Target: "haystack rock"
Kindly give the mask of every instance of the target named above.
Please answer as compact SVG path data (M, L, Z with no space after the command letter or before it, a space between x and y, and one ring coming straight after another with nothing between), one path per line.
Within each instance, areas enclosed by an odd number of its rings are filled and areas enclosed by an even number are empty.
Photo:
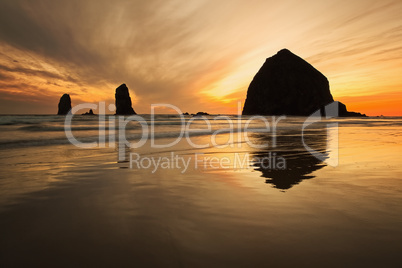
M126 85L122 84L116 89L115 98L116 111L116 115L129 115L136 114L133 108L132 109L132 104L128 89Z
M321 73L306 61L286 49L282 49L275 55L267 59L250 84L248 90L247 95L242 114L245 115L290 115L307 116L322 108L326 105L334 101L330 91L328 79Z
M71 99L69 95L70 94L64 94L60 99L58 106L58 115L67 115L70 111L72 107L71 106Z

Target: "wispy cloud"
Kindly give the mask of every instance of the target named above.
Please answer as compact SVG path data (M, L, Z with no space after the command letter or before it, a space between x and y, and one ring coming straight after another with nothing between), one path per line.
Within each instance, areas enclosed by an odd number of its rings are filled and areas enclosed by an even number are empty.
M400 15L402 8L400 0L380 2L372 0L362 1L291 1L241 0L223 1L201 0L186 1L138 0L118 0L114 1L98 0L2 0L0 4L0 79L4 90L16 90L19 84L29 85L26 90L42 89L55 98L66 92L76 95L75 99L84 101L113 100L114 90L120 83L126 83L134 97L135 111L148 112L150 103L172 103L189 112L204 110L218 113L225 102L218 98L224 96L231 98L245 96L248 84L265 59L284 47L289 48L312 63L332 80L335 95L345 93L349 82L375 83L365 76L396 62L401 52L402 33ZM388 77L383 70L378 78ZM355 87L356 92L362 95L362 90Z

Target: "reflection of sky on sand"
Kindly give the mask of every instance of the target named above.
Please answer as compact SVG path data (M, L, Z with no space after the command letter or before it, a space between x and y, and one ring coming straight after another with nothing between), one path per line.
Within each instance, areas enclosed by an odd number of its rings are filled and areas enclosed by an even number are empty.
M335 167L314 161L304 153L296 130L285 129L278 134L276 151L288 156L291 167L303 166L301 171L297 169L289 181L276 182L279 187L285 182L294 183L294 178L302 180L284 192L265 182L264 171L254 164L247 169L194 169L194 164L185 174L178 169L157 170L129 169L129 162L117 163L117 150L79 150L66 146L51 146L33 149L16 149L6 158L2 155L1 183L16 181L9 191L19 195L9 207L10 195L1 195L0 229L4 230L0 244L1 264L26 264L31 261L44 267L58 266L61 259L66 266L73 266L78 263L89 266L129 266L133 261L140 266L145 263L151 266L170 266L207 267L213 264L222 267L273 266L291 267L307 263L314 267L377 266L391 267L400 260L402 212L402 173L400 165L402 138L400 126L365 127L341 126L339 132L339 166ZM204 153L205 157L233 157L235 153L255 155L266 154L271 148L254 149L242 142L239 147L195 149L189 147L186 141L181 141L173 149L179 156L194 157L194 153ZM311 147L332 156L326 145L326 131L319 127L309 130L306 140ZM151 150L149 144L141 148L128 150L146 156L169 156L173 148ZM263 132L249 136L255 142L270 139ZM208 141L208 136L192 138L200 144ZM267 172L271 178L286 177L282 173L278 175ZM222 143L227 139L226 133L217 139ZM16 251L25 258L13 258ZM315 179L304 179L310 176ZM168 139L159 142L172 141Z
M245 141L234 144L233 148L225 148L223 151L216 148L210 148L203 151L205 158L210 159L214 157L221 159L224 158L229 158L229 167L225 169L239 170L239 163L245 158L249 158L250 162L248 167L243 165L241 169L247 169L261 172L261 177L266 178L266 183L273 184L274 187L283 190L288 189L306 179L310 179L315 177L312 173L326 165L325 163L314 156L304 147L302 136L302 126L300 124L291 126L287 125L284 128L278 127L275 139L271 132L263 133L248 133L248 138L253 145L259 145L259 147L255 148ZM330 148L336 146L337 139L331 136L331 131L328 137L326 125L322 124L318 124L310 129L305 129L303 135L305 144L317 153L321 154L326 161L336 157L336 148ZM221 142L227 140L227 137L221 137ZM210 165L206 165L207 169L213 169ZM223 170L226 168L218 168L218 170ZM285 165L280 165L281 160Z
M190 138L192 143L200 145L210 145L203 149L194 149L184 138L172 147L156 149L151 148L150 141L140 148L126 149L124 153L127 160L117 164L117 148L82 150L69 145L46 146L21 148L2 152L1 157L3 167L0 171L1 178L0 182L1 200L7 200L11 196L16 196L55 186L59 181L73 181L88 169L107 169L114 170L119 168L128 169L130 153L137 153L144 157L168 156L173 152L181 157L190 158L192 162L185 174L190 174L195 172L225 174L225 178L236 177L236 184L256 187L250 180L261 182L257 188L263 187L265 182L278 189L285 190L295 186L300 187L303 180L315 178L322 181L322 177L317 176L327 164L317 159L306 150L301 142L301 129L285 122L278 131L276 147L272 147L272 133L248 133L249 140L255 144L268 142L268 146L258 149L250 147L244 139L242 133L234 133L232 140L227 132L216 136L216 142L222 146L218 148L211 146L211 136L195 136ZM327 165L325 171L342 171L354 173L353 178L355 182L361 177L360 173L372 178L380 168L386 170L387 174L398 171L398 166L392 166L400 153L401 136L400 126L390 124L389 120L364 120L373 123L364 128L357 125L360 121L353 119L345 119L340 126L339 141L340 166L335 169ZM318 125L311 129L307 129L305 140L308 145L327 156L327 160L335 159L337 155L337 135L333 135L333 129L326 130L325 125ZM256 161L240 167L233 164L240 159L267 156L270 152L285 158L287 166L286 170L265 169ZM215 164L212 166L201 161L205 158L229 159L223 167ZM166 144L172 142L175 138L156 139L156 144ZM129 170L146 176L150 174L150 170ZM367 163L366 169L360 170L362 162ZM196 169L195 153L199 161ZM163 170L160 172L176 172L169 170ZM395 179L392 175L389 180Z
M249 152L251 157L255 156L262 157L274 152L286 159L287 170L279 170L265 169L257 162L252 163L248 170L231 167L223 169L209 169L204 172L221 173L226 179L233 176L237 179L236 184L260 188L259 184L253 183L249 180L255 180L261 183L260 177L264 177L267 184L272 184L274 188L285 190L297 185L297 188L301 187L301 181L308 179L312 183L317 184L327 176L335 180L353 184L365 178L377 178L377 181L370 182L377 186L376 192L386 189L384 179L387 183L392 181L398 184L400 175L399 162L401 150L402 138L399 126L376 126L363 128L347 124L341 124L339 130L331 128L327 130L323 126L307 131L306 143L313 148L327 156L324 162L319 160L306 151L300 140L299 131L280 133L277 139L278 143L276 148L256 149L250 148L246 143L242 143L240 148L226 148L224 152L211 148L202 151L207 156L228 157L232 164L235 160L234 154L237 153L242 157ZM270 140L271 136L259 133L252 135L253 140ZM339 156L339 163L337 167L328 166L328 163L334 163ZM336 173L340 173L339 177L331 177ZM315 177L318 181L310 180Z
M259 158L270 155L269 153L275 152L278 157L283 157L286 162L286 169L265 168L264 163L256 162L254 165L255 169L261 172L263 177L267 178L265 183L273 184L276 189L286 190L306 179L314 178L311 173L325 166L321 161L309 153L303 145L302 140L301 132L297 129L281 131L278 136L277 139L278 146L276 148L254 152L253 154ZM327 141L326 128L322 129L315 129L312 131L305 131L304 136L306 144L315 150L326 156L326 139ZM260 135L259 139L265 139L266 137Z

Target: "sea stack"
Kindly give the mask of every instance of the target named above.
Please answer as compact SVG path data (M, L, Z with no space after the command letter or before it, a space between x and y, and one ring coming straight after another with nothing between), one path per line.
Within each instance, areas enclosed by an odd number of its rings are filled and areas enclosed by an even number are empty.
M307 116L322 108L326 105L334 101L330 91L328 79L320 72L307 62L287 49L282 49L275 55L267 59L250 84L248 90L247 95L242 114L245 115L286 115ZM345 112L347 114L339 116L345 116L350 112Z
M128 89L126 85L122 84L116 89L115 98L116 111L116 115L131 115L136 114L133 108L132 109L132 104Z
M70 94L64 94L60 99L58 106L58 115L67 115L70 111L72 107L71 106L71 99L69 95Z
M311 65L301 58L286 49L283 49L275 55L267 59L252 81L248 89L247 96L243 110L243 115L302 115L306 116L311 114L322 107L334 101L330 92L328 79Z

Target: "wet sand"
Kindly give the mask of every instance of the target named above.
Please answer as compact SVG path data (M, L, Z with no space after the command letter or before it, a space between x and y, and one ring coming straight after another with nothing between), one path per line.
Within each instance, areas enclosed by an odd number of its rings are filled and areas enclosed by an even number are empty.
M286 139L283 144L288 144L285 151L289 159L293 156L294 173L267 173L257 165L244 170L228 169L194 169L194 161L184 174L178 169L159 170L154 173L144 169L130 169L128 162L117 163L115 150L89 150L84 152L69 145L13 150L11 155L2 154L0 220L0 267L134 267L295 267L397 267L402 264L400 253L402 246L402 168L400 164L402 144L401 128L384 127L368 128L348 126L339 128L340 162L338 168L310 160ZM202 153L206 156L231 155L235 152L261 154L246 148L219 150L215 148L194 150L180 143L173 149L179 156L193 156L194 152ZM145 155L170 155L169 151L152 151L145 147L135 152ZM294 176L294 180L281 185L271 178L276 176L277 180ZM289 155L290 150L298 153Z

